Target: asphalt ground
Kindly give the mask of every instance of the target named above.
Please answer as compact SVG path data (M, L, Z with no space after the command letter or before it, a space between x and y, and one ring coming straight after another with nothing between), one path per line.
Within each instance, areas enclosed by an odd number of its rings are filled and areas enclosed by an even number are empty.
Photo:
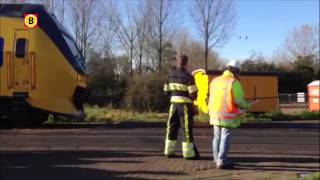
M320 171L319 126L319 121L306 121L297 123L287 122L250 124L234 130L230 155L231 160L238 162L234 170L217 170L212 160L212 129L208 126L200 126L194 129L195 141L201 153L201 160L187 161L182 159L180 142L177 148L177 158L167 159L162 154L165 129L162 125L136 125L121 126L99 125L61 125L30 129L10 129L0 130L0 180L71 180L138 179L269 179L294 179L298 176Z

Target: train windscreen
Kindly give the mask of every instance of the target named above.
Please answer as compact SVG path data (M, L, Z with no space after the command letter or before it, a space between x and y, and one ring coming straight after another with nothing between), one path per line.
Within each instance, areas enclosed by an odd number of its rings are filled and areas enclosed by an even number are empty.
M77 62L78 63L79 63L83 66L85 61L83 56L74 39L66 29L57 19L54 15L50 14L50 16L60 31L63 38L69 48L69 49L75 58Z

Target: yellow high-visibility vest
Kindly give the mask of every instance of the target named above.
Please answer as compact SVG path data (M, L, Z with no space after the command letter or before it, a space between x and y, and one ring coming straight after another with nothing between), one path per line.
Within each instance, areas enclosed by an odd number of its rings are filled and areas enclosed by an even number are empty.
M214 79L210 84L210 90L209 105L210 124L219 126L230 127L236 127L240 126L240 121L239 117L241 114L241 112L239 108L235 103L235 102L232 89L233 83L236 79L234 77L230 76L223 76L223 75Z

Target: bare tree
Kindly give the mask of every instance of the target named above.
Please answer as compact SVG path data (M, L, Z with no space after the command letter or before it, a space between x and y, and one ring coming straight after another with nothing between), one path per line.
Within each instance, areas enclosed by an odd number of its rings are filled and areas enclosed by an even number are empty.
M34 2L38 2L44 5L50 13L53 13L57 18L62 25L64 23L65 7L65 0L38 0Z
M286 40L285 45L287 49L292 55L296 57L301 56L303 57L313 55L311 56L315 56L319 55L319 25L315 26L309 25L302 25L301 27L297 28L294 29L292 33L288 36Z
M41 0L43 5L46 7L49 12L54 13L55 11L55 0Z
M191 38L191 35L186 31L181 31L175 38L175 49L177 49L179 54L185 54L189 57L190 61L188 64L188 67L190 71L200 68L205 68L203 62L202 64L203 57L204 47L202 43ZM219 68L220 64L220 59L217 53L212 50L208 54L208 68L211 69L215 69Z
M223 46L229 38L230 33L235 23L235 11L233 5L233 0L194 0L194 8L191 12L198 29L200 32L204 42L205 50L204 54L205 58L205 68L208 69L208 55L211 49L215 47Z
M163 52L164 47L163 46L164 42L168 40L171 32L173 32L173 26L175 23L175 14L176 10L174 6L174 1L172 0L159 0L151 1L145 0L146 6L150 11L150 16L149 14L150 19L148 27L149 31L148 40L149 44L156 50L157 54L158 64L158 69L161 73L161 69Z
M141 1L138 5L136 10L134 14L133 13L134 22L136 33L136 39L135 54L136 54L138 63L139 71L140 75L142 72L142 60L144 55L146 42L147 38L147 30L150 18L149 17L150 12L149 11L146 7L145 9L145 3L141 3Z
M91 44L93 40L94 35L96 34L97 30L100 25L101 16L102 15L98 13L103 11L99 10L98 11L100 1L96 0L70 0L71 10L71 18L73 30L73 32L75 36L76 41L78 44L85 58L87 57L87 53Z
M64 25L65 11L65 4L66 6L65 0L52 0L54 9L53 11L56 16L62 25L63 23Z
M113 1L110 5L109 14L110 21L113 26L114 26L116 30L116 34L121 45L124 48L130 59L130 74L132 77L133 73L133 59L134 55L135 45L134 43L137 36L136 28L134 22L133 13L134 13L128 6L126 7L127 11L125 16L120 13L121 11L118 6L117 1Z
M194 40L191 38L191 34L186 30L180 30L176 35L173 42L174 46L177 51L178 54L186 54L191 50L190 48L191 44Z
M284 53L288 54L287 57L289 64L295 69L299 71L303 71L304 76L308 76L308 72L312 78L312 72L316 77L313 78L318 78L320 71L320 65L319 67L320 62L319 39L320 32L319 31L319 25L303 25L294 29L288 36L285 42L285 49Z

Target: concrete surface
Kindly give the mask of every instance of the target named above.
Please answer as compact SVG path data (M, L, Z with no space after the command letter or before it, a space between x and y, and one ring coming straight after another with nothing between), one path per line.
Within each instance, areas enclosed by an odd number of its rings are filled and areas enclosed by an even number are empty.
M319 121L311 121L309 126L300 126L296 124L290 127L290 122L283 123L278 125L268 126L268 124L234 130L230 158L238 163L234 170L217 170L212 160L211 142L212 138L212 128L195 128L195 140L202 157L199 161L186 161L181 158L168 159L162 156L164 127L112 127L100 125L86 127L81 124L81 128L74 126L45 127L36 129L21 129L1 130L0 139L0 173L1 180L54 180L71 180L140 179L229 179L295 179L297 175L319 171ZM180 144L176 151L181 157Z

